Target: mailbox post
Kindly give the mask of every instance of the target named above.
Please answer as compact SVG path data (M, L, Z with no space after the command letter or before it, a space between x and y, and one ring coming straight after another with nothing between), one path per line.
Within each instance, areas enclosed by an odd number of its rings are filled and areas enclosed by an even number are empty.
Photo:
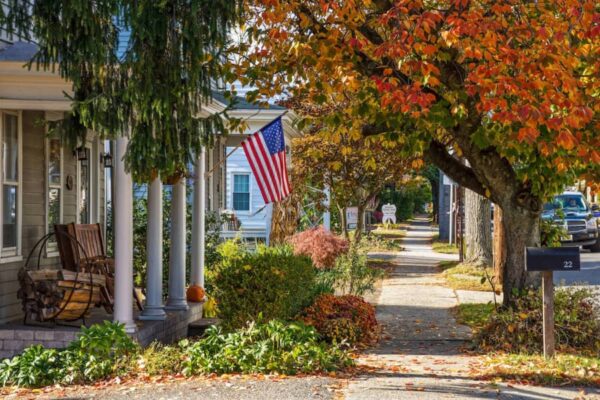
M542 278L543 312L543 341L544 357L549 358L554 357L555 349L554 322L554 296L553 271L580 271L580 252L578 247L562 247L560 248L527 248L525 253L527 271L534 271L541 272Z

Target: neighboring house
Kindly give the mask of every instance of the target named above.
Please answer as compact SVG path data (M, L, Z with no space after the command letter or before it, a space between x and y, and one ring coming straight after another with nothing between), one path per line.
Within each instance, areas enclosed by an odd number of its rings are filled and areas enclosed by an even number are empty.
M250 240L267 241L271 224L271 213L272 209L270 205L265 205L257 183L243 149L228 145L225 150L226 154L232 154L226 159L225 170L225 196L224 207L228 212L232 212L240 223L240 232L225 230L221 235L226 238L240 236L245 239ZM236 107L236 113L240 116L244 113L252 113L247 118L248 125L247 134L251 134L257 131L287 110L278 106L272 106L268 109L259 109L254 105L244 102L239 102ZM284 129L288 165L291 165L290 152L292 139L300 134L292 125L292 114L288 113L282 117ZM236 142L245 137L235 138Z

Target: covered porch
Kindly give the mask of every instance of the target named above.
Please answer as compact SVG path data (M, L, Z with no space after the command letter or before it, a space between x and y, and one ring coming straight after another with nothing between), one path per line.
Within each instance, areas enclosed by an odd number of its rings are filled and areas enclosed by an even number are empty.
M87 155L82 159L57 140L48 138L42 120L61 119L70 109L70 103L63 93L70 93L70 85L55 74L24 69L23 64L36 50L31 44L20 44L0 50L0 140L9 150L0 161L14 164L14 178L0 180L0 187L13 195L0 197L0 289L0 358L12 356L32 344L43 344L49 347L64 347L74 336L79 328L46 323L42 326L24 325L20 302L17 298L19 283L17 277L35 243L51 231L54 224L100 224L105 240L108 228L114 236L114 311L111 315L101 308L92 308L85 325L106 320L114 320L124 324L127 332L144 343L154 340L171 341L187 336L187 326L202 317L202 303L187 303L186 288L189 284L204 286L204 224L208 198L205 175L206 169L215 159L208 159L204 150L196 155L193 176L193 218L191 243L186 240L186 213L189 206L186 191L186 179L181 179L171 186L170 236L171 241L167 288L163 294L163 182L160 176L148 184L147 270L143 311L134 309L133 254L133 184L131 175L126 171L123 158L129 142L126 133L107 146L90 131L90 144L82 146ZM62 264L55 244L41 254L40 269L60 269ZM107 201L112 207L112 224L107 223ZM110 154L112 173L105 165L106 154ZM191 258L189 280L186 276L186 261ZM215 111L207 106L207 113Z

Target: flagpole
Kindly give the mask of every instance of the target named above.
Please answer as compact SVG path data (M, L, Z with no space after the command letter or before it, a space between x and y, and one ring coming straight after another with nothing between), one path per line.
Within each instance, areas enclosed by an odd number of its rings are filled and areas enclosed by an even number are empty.
M210 177L215 170L219 167L237 150L241 147L242 147L243 142L247 139L244 139L240 144L235 147L228 153L227 153L225 157L212 167L209 171L204 174L205 178L206 178ZM274 122L277 118L280 118L284 116L290 110L285 110L285 111L273 120L266 124L256 131L257 132L261 131L263 129L267 126Z

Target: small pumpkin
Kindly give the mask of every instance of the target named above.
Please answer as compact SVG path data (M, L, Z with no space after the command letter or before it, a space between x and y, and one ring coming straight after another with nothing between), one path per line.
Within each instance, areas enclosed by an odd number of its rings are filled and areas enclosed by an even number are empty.
M188 302L201 302L204 300L205 296L205 291L201 286L197 285L192 285L187 288L186 295L186 297Z

